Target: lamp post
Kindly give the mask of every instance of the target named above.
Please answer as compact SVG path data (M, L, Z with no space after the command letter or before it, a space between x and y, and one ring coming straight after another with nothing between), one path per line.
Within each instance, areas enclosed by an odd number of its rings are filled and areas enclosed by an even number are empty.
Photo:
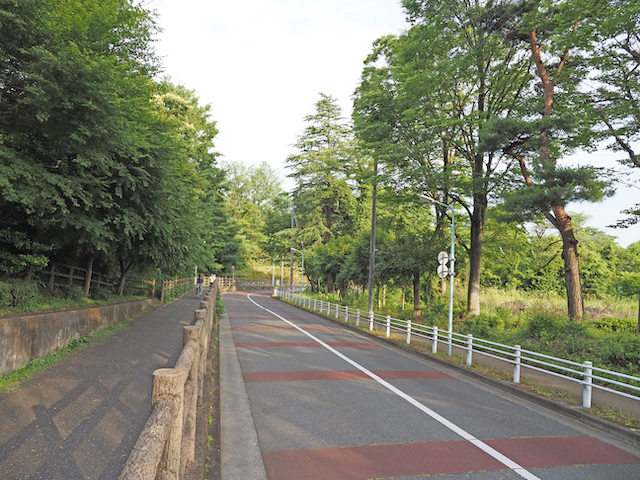
M304 264L304 251L301 251L291 247L291 250L302 254L301 274L301 286L300 293L302 296L303 286Z
M454 204L445 204L436 200L423 196L419 196L422 200L440 205L450 210L451 212L451 232L450 253L449 258L450 262L449 271L450 284L449 295L448 333L448 355L450 356L452 352L452 334L453 312L453 293L455 254L455 225Z

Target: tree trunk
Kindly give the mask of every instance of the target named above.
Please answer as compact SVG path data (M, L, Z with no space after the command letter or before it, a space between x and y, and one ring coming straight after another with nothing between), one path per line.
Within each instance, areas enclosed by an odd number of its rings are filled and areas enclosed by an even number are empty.
M639 293L639 301L638 318L638 324L636 329L636 333L640 333L640 291Z
M24 277L23 278L24 281L27 282L31 281L34 271L35 271L33 266L30 266L25 273Z
M123 296L126 278L126 273L122 274L124 275L121 275L119 283L118 296Z
M126 265L124 259L120 257L119 261L120 265L120 278L118 292L118 296L123 296L126 278L126 276L129 270L133 265L133 261Z
M92 275L92 271L95 255L96 254L91 254L87 266L85 279L84 290L84 296L87 297L89 296L90 287L91 283Z
M420 272L417 268L414 273L413 283L414 305L414 314L417 316L421 316L420 289Z
M406 288L403 284L402 289L401 307L402 312L403 311L405 310L405 294ZM640 321L639 319L639 323L640 325Z
M563 243L564 277L567 296L568 315L570 319L581 320L584 312L583 294L582 296L577 246L579 246L574 234L571 221L563 206L555 206L552 213L545 214L548 220L557 228L561 235ZM532 54L543 89L544 94L543 111L543 118L549 118L552 114L556 82L551 80L542 59L540 47L538 43L535 29L529 34L529 41ZM551 155L549 147L548 128L541 131L540 161L545 166L554 164L555 160ZM560 73L567 62L570 51L568 47L561 58L560 62L556 68L556 72ZM574 26L574 31L578 28L578 22Z
M480 314L480 294L479 296L480 287L482 251L487 208L487 195L479 192L474 195L474 208L471 220L471 224L469 258L469 276L467 296L469 315L476 316ZM476 159L480 163L483 159Z
M567 296L568 315L570 319L578 320L582 319L584 312L584 307L580 276L578 253L578 242L575 237L571 222L571 218L566 212L563 207L559 206L554 209L554 213L556 225L562 237L563 243L564 277Z

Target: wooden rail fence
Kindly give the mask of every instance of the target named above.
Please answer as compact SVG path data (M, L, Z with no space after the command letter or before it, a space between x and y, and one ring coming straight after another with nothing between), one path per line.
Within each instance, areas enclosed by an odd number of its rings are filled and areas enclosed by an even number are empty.
M87 279L87 268L61 264L51 264L49 269L43 270L37 273L37 275L51 293L56 288L67 287L75 285L80 286L88 293L92 286L97 286L112 290L117 291L121 280L117 277L113 277L93 271ZM155 279L151 280L144 280L132 278L126 278L126 288L131 289L149 292L152 298L155 294Z
M219 277L220 285L220 289L225 291L232 290L255 290L272 289L272 279L251 279L241 278Z
M185 292L190 289L194 287L194 280L191 276L187 278L169 279L163 280L161 289L160 300L161 304L165 301L165 297L169 297L173 298L175 293L179 295Z
M209 355L211 336L216 315L216 304L219 281L215 281L198 308L194 313L194 324L184 327L183 338L184 346L174 368L157 369L153 373L152 402L152 412L139 437L120 475L119 480L152 480L158 478L165 480L179 480L184 478L186 472L194 465L196 445L196 427L197 407L202 404L205 393L205 368Z

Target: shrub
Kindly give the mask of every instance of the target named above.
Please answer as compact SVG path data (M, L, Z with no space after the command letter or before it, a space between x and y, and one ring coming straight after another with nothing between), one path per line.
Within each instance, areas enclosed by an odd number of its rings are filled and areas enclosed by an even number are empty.
M56 292L56 296L67 299L75 301L81 300L84 296L84 292L83 288L78 285L70 285L66 286L62 286L57 288Z
M497 315L481 314L463 324L461 329L463 334L471 334L475 337L486 339L492 339L494 331L504 331L504 320Z
M9 280L0 282L0 309L8 309L23 306L31 305L38 301L41 297L40 284L33 282L15 281Z
M591 323L597 329L610 333L615 332L635 332L638 323L637 319L630 318L604 317Z
M526 335L532 338L544 341L554 340L563 332L563 325L566 321L565 318L557 314L549 313L544 313L538 313L531 318L525 328Z
M629 333L619 333L605 339L602 345L602 352L603 360L614 366L621 367L625 370L634 374L640 371L640 336Z

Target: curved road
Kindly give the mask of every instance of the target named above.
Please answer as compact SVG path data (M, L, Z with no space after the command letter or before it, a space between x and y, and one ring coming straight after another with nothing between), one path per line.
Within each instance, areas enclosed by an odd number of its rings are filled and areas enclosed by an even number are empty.
M444 480L539 479L543 480L640 479L640 448L614 438L552 412L444 369L417 355L408 354L315 315L262 295L236 292L223 295L228 311L221 324L222 426L222 480L360 480L390 478L403 480L435 475Z

